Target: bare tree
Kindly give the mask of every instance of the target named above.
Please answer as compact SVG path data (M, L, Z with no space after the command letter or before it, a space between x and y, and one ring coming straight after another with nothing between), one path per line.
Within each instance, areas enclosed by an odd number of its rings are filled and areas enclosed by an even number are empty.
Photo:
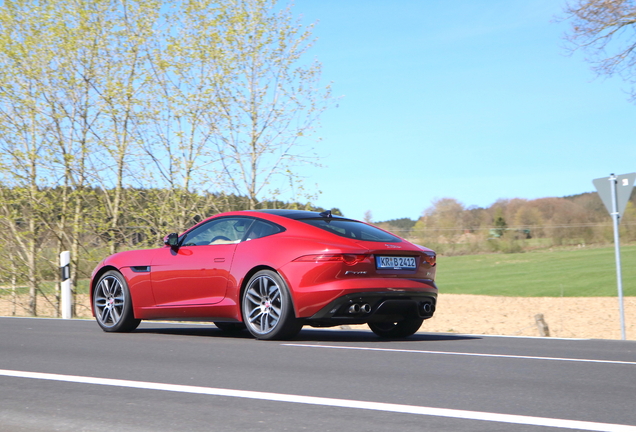
M251 209L257 208L260 198L274 182L281 184L285 177L294 179L291 183L298 183L299 177L295 169L299 164L316 162L315 155L302 145L317 124L319 117L331 100L330 87L321 85L321 65L316 61L307 64L301 60L312 43L310 30L293 19L290 8L279 8L274 0L230 0L223 3L223 9L219 15L219 55L215 70L225 80L216 87L217 107L222 115L215 139L229 189L239 195L247 195Z
M168 6L154 42L148 59L153 81L153 96L147 102L146 112L150 115L150 121L144 131L143 150L150 163L145 166L145 177L150 184L165 186L163 199L157 201L143 216L145 223L175 230L182 229L193 222L193 218L202 217L207 205L215 205L210 200L211 195L200 192L218 188L219 157L212 142L212 136L217 133L219 112L215 89L225 86L223 74L219 74L216 68L219 61L219 7L215 1L197 1L184 5L177 2Z
M31 315L37 315L37 294L40 289L40 253L43 242L43 218L44 194L41 187L51 183L46 174L49 157L47 150L50 138L51 120L43 113L41 106L45 101L46 95L39 78L46 73L53 59L53 54L47 51L41 42L52 36L51 28L44 22L33 17L35 5L24 5L7 2L0 12L0 24L4 37L0 39L0 187L0 224L9 234L16 252L11 257L26 265L26 278L29 288L29 301L28 310ZM50 5L42 5L42 11L51 12Z
M620 75L631 87L630 92L632 101L636 100L636 90L634 86L636 82L636 3L632 0L579 0L568 4L565 8L566 17L571 23L570 31L565 36L572 50L581 49L590 56L586 59L592 64L593 70L600 75Z
M99 74L94 76L91 84L97 95L96 108L100 113L100 121L93 126L92 130L102 151L92 159L95 163L94 170L100 173L94 177L104 192L105 228L111 253L116 252L125 238L127 188L138 182L139 168L140 141L142 135L139 130L148 122L147 108L152 86L152 76L148 66L148 44L155 36L155 26L161 5L157 1L123 0L118 2L103 0L107 6L103 13L103 38L100 42L100 55Z
M58 0L55 4L55 19L48 20L57 42L46 44L46 49L54 55L55 60L50 66L48 72L39 78L46 95L41 108L51 122L51 140L49 148L51 155L50 172L61 192L51 197L55 205L49 212L59 216L54 218L44 218L44 222L54 234L58 245L57 252L51 265L57 269L59 253L66 249L71 251L71 286L76 287L81 253L81 241L86 232L86 220L90 212L86 198L89 193L89 181L96 179L90 168L91 155L98 150L94 129L102 114L97 105L96 78L100 73L101 61L100 57L101 43L105 38L105 23L110 5L108 1L76 2L72 0ZM56 309L60 314L60 283L57 284Z

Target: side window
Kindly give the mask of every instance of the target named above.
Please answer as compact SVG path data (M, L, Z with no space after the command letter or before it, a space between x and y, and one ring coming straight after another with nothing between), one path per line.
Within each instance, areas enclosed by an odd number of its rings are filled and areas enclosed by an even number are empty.
M181 244L184 246L192 246L239 243L243 238L245 233L252 223L254 219L244 218L221 218L223 219L213 220L198 227L187 233Z
M246 240L251 240L267 236L278 233L283 230L277 225L260 220L256 220L250 229Z

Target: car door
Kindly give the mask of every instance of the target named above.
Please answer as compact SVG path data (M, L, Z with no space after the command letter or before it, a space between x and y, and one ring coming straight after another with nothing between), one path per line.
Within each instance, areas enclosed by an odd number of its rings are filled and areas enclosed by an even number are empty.
M252 224L252 219L243 217L226 217L208 221L183 234L179 240L180 247L166 247L160 250L152 262L151 280L153 293L157 306L195 306L215 304L221 301L225 296L233 258L236 246L242 240L247 229Z

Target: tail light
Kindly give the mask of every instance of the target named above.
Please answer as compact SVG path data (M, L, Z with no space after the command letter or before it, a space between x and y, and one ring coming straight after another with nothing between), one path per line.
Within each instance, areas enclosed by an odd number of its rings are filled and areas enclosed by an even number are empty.
M430 265L433 266L435 266L436 262L436 255L424 255L424 261Z
M329 262L341 262L349 266L355 265L365 260L369 256L361 254L317 254L313 255L308 255L302 256L294 260L294 262L314 262L318 263Z

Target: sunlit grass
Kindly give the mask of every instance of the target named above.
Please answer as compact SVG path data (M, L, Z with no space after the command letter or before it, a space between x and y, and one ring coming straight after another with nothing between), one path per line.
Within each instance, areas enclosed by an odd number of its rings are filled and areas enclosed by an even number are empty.
M45 281L39 283L40 294L49 295L54 295L56 291L56 282L49 281ZM77 284L74 291L78 294L88 294L89 279L80 279ZM15 287L15 293L18 295L28 295L29 291L29 287L23 284ZM6 296L12 294L12 290L10 286L3 286L0 290L0 296Z
M530 252L514 254L490 254L446 257L438 256L437 283L441 293L471 294L528 297L560 297L617 296L617 289L615 255L613 247L595 248L586 247L581 249ZM625 296L636 296L636 244L621 247L621 255L623 282L623 292Z

